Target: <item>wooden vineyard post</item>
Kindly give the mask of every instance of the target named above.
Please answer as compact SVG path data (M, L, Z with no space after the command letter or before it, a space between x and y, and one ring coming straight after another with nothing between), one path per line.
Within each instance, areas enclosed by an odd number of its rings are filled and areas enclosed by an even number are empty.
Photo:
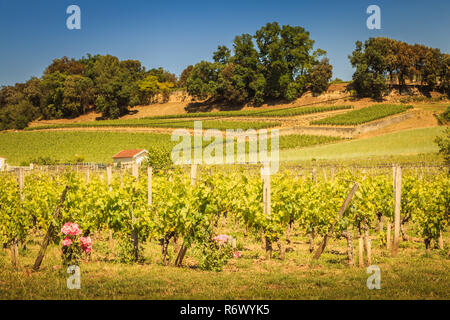
M39 269L45 254L47 248L49 244L51 239L54 235L54 230L55 226L51 222L41 245L38 255L36 259L33 267L33 271L38 271ZM66 186L61 195L59 204L57 206L53 215L53 220L57 220L59 219L61 207L62 207L65 200L66 195L68 191L68 186Z
M110 251L109 255L109 259L112 259L114 255L114 244L113 233L112 229L109 229L109 251ZM110 165L108 165L106 169L107 177L107 183L109 192L113 191L112 190L111 182L112 180L112 166Z
M107 175L107 180L108 188L111 193L112 190L111 184L112 178L112 169L111 165L108 165L106 169Z
M363 238L362 233L361 226L359 223L358 230L358 265L359 267L363 267L364 265L364 249Z
M395 194L394 201L395 199L394 216L394 232L392 250L392 256L396 256L398 252L399 241L400 233L400 222L401 200L402 178L402 173L400 165L398 166L395 171Z
M90 169L88 166L86 173L86 180L88 184L90 181Z
M386 248L389 250L391 250L392 244L391 240L391 236L392 224L389 218L386 224ZM392 167L393 177L392 182L393 180L393 196L395 200L395 188L396 182L395 184L396 178L396 167L393 163Z
M347 258L349 266L354 266L354 253L353 240L353 236L352 232L347 230L347 231L342 232L342 236L347 240Z
M136 181L139 181L139 175L138 164L135 162L133 162L132 167L132 174L136 179Z
M194 186L196 184L197 168L197 164L191 164L190 171L190 182L191 186Z
M367 255L367 262L369 266L372 264L371 255L371 240L369 234L369 227L366 221L365 220L363 224L364 234L364 245Z
M334 181L335 175L335 169L333 166L331 169L331 181Z
M123 182L124 174L124 170L122 167L120 170L120 187L122 190L124 182L124 180Z
M322 168L324 179L325 182L327 182L327 173L325 168Z
M261 170L261 174L263 182L263 206L264 214L269 218L271 214L271 188L270 167L270 163L266 162ZM273 249L271 240L263 234L264 241L263 239L263 245L265 244L266 253L267 259L271 259ZM282 249L280 246L280 256L282 259ZM278 244L281 246L281 243Z
M330 228L328 232L324 237L322 242L315 253L313 258L318 260L325 249L328 241L328 239L332 234L334 230L335 224L342 218L345 211L350 203L351 200L359 187L359 183L355 183L342 205L338 213L337 219L334 221Z
M317 177L316 177L317 175L316 168L314 167L312 170L312 180L315 184Z
M439 249L443 250L444 248L444 244L442 230L440 230L439 238L438 239L438 243Z
M148 177L148 205L151 206L152 204L152 167L148 167L147 171Z
M264 166L262 173L263 183L263 191L264 211L265 215L270 216L271 214L271 186L270 169L270 165L267 163L265 163Z
M19 265L19 260L18 247L19 241L16 237L15 239L13 239L10 249L11 251L11 258L12 266L16 269ZM22 168L17 169L18 175L18 179L19 189L20 201L23 202L24 200L24 190L23 192L24 186L24 169Z

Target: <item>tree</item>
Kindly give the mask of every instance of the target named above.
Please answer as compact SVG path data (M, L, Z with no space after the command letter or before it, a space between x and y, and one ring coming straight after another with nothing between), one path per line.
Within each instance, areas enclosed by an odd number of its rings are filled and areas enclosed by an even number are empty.
M194 66L188 77L186 82L187 88L187 92L192 96L198 99L205 99L210 98L215 96L217 92L217 85L219 73L219 64L205 61L201 61Z
M184 69L180 76L179 80L177 84L177 86L181 88L186 87L187 78L188 78L194 66L190 65Z
M219 63L225 65L228 63L231 55L231 51L225 46L221 45L223 46L218 46L218 50L213 53L213 58L214 62Z
M97 88L97 97L95 103L96 110L102 113L103 118L117 118L127 112L128 110L132 88L129 79L129 73L125 72L121 66L118 58L110 55L103 56L100 56L93 66L93 71L95 79L95 83Z
M450 130L447 126L444 136L438 136L435 141L438 145L440 149L439 153L441 153L444 157L446 164L450 164Z
M44 74L45 75L57 72L63 73L67 75L73 75L77 74L80 75L84 73L86 66L82 63L73 59L68 60L70 59L69 58L65 56L60 59L54 59L52 63L45 69Z
M332 76L332 67L327 58L324 58L317 64L313 67L308 77L308 81L310 85L312 93L319 94L327 90L329 86L329 82Z
M158 94L162 94L165 100L167 99L171 89L174 87L174 83L166 81L167 82L159 82L157 77L153 75L147 75L144 79L139 82L139 90L143 93L145 102L151 103L154 96Z
M69 117L76 117L80 115L85 114L89 108L94 102L94 93L95 91L93 82L90 78L79 75L71 75L66 78L64 83L63 100L63 106L64 114Z

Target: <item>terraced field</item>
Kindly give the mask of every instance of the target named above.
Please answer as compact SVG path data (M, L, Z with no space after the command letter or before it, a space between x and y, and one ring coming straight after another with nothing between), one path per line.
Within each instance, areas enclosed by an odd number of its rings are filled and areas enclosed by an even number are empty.
M326 125L357 125L365 123L407 111L409 109L414 108L410 105L396 105L378 104L345 113L322 119L310 122L311 124Z

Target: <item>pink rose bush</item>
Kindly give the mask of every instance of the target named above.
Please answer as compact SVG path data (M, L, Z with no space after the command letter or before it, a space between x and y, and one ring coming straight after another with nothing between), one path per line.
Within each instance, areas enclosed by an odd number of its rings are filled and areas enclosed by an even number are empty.
M90 253L92 249L92 241L90 237L81 237L79 238L81 245L81 247L86 254Z
M66 235L78 236L82 233L80 228L79 227L78 225L79 224L67 222L69 223L65 223L61 230L62 233Z
M241 252L236 249L236 240L231 236L223 234L220 234L213 237L202 243L201 250L202 255L199 261L199 265L200 269L204 270L217 271L222 271L224 266L227 264L230 258L238 258L241 256Z
M87 255L91 252L92 248L92 241L90 237L79 236L83 233L78 224L70 222L66 222L61 229L61 233L63 234L64 238L62 241L62 257L64 265L78 265L80 261L83 252Z
M214 241L219 245L224 245L231 241L231 237L227 235L221 234L214 237L213 236L213 241Z
M68 237L66 237L62 242L63 247L68 247L74 242Z

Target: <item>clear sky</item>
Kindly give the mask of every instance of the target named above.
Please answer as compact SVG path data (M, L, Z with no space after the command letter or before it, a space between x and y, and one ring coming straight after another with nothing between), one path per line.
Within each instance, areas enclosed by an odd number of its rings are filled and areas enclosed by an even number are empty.
M79 58L88 53L112 54L122 59L139 59L146 68L161 67L179 75L187 65L210 59L217 45L224 44L230 47L235 36L244 33L252 34L266 23L276 21L280 23L304 27L316 42L314 47L326 50L334 69L334 76L350 81L353 71L347 57L353 51L355 41L377 36L385 36L412 43L419 43L438 48L445 52L450 52L450 0L417 0L361 1L349 0L341 1L297 0L293 1L239 0L216 1L140 0L130 1L114 0L44 0L38 1L0 0L0 85L8 85L28 80L32 76L41 76L44 69L53 59L65 56ZM71 3L81 7L81 30L67 30L66 25L66 9ZM381 7L381 30L370 30L366 28L367 8L371 3Z

